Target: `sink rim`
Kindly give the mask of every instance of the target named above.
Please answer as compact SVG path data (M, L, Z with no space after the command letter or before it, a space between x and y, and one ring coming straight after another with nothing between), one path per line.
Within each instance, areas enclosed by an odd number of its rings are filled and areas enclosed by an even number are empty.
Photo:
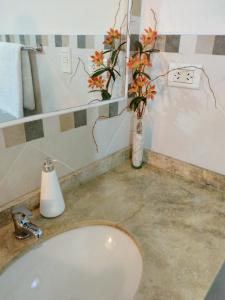
M38 239L33 238L29 240L24 241L24 248L23 248L17 253L7 262L3 265L1 270L0 271L0 277L2 276L4 272L6 272L9 267L22 257L28 253L36 248L37 248L45 242L53 238L66 232L78 229L85 227L100 226L111 227L116 229L122 232L131 239L136 246L142 258L142 262L144 259L144 253L143 251L140 243L134 235L127 229L119 223L117 223L107 220L89 220L87 221L82 221L74 224L70 227L63 230L60 227L58 231L57 231L52 234L50 232L46 237L45 234L45 228L43 228L44 234L42 238ZM21 241L17 241L15 242L21 243ZM143 275L143 271L142 269L142 273ZM27 246L26 244L27 241Z

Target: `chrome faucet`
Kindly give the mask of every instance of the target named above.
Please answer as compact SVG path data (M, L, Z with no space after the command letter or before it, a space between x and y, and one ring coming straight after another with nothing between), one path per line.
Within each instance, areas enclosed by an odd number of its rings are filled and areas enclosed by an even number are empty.
M16 238L21 240L23 239L27 239L33 237L41 238L42 234L43 234L42 230L32 223L31 224L30 219L32 216L32 212L25 207L23 206L19 206L21 207L16 207L12 208L11 212L14 224Z

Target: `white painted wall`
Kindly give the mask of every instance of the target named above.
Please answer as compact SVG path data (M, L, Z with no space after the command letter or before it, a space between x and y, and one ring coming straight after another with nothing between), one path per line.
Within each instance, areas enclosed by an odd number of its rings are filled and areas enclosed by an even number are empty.
M142 8L141 29L153 23L153 19L150 10L152 7L155 11L159 22L158 25L158 31L161 33L168 33L191 34L225 34L225 0L155 0L142 0L143 3Z
M219 0L215 1L207 0L190 1L176 0L171 1L165 0L143 0L142 21L142 28L153 25L150 12L150 7L156 10L159 22L159 29L160 33L187 33L188 35L182 36L180 48L182 52L178 54L166 53L156 54L153 61L152 76L167 72L170 61L191 64L198 64L203 65L209 76L218 101L218 108L216 109L205 78L203 78L200 90L190 90L182 88L167 87L167 77L161 79L156 82L158 94L146 118L146 146L154 151L215 171L225 175L225 63L225 56L205 55L195 54L196 34L216 34L221 33L225 34L225 0ZM186 23L188 18L189 24Z
M44 34L56 34L54 33L63 34L100 34L104 33L106 29L110 28L114 22L114 17L118 8L119 0L46 0L0 0L0 33L19 34ZM127 0L121 2L121 12L125 9L127 4ZM120 13L117 20L120 25L123 16Z

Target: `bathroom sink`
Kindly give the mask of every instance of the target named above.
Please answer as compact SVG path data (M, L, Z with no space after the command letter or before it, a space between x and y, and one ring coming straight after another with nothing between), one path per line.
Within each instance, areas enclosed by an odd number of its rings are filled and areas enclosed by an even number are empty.
M0 298L6 300L77 300L132 300L138 288L142 272L142 257L136 244L125 232L110 226L100 225L77 228L59 235L44 242L20 258L7 268L5 272L0 276Z

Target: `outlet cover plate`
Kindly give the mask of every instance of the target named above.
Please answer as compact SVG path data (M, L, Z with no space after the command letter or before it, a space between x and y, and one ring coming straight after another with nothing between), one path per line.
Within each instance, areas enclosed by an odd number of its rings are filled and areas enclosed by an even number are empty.
M198 89L200 88L200 84L202 72L202 66L200 65L191 64L171 63L169 67L170 72L171 71L168 75L168 86L181 87L181 88Z

